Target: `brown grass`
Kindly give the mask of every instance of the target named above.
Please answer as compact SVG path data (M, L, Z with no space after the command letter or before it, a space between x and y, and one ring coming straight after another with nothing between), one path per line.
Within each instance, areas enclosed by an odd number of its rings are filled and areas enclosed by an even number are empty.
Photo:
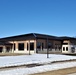
M13 56L22 55L26 55L28 54L20 53L0 53L0 56Z
M76 73L76 67L74 67L70 68L64 69L52 71L42 73L32 74L33 75L65 75L73 73Z

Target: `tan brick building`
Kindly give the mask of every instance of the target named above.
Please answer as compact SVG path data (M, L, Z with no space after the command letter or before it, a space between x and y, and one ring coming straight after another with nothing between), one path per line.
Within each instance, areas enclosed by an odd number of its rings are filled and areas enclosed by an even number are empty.
M47 49L49 52L50 53L54 52L67 53L72 53L70 52L75 53L76 51L75 52L76 39L75 38L65 37L60 37L48 35L35 33L30 33L28 34L21 35L15 36L14 36L3 38L0 39L0 53L24 53L28 54L39 53L47 53Z

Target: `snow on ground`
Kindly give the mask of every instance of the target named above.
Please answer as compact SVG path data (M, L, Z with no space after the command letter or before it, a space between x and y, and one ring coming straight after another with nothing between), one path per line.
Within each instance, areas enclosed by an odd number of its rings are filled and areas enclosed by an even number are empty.
M0 67L13 66L27 64L40 63L40 64L53 62L54 61L58 61L67 60L76 59L76 56L69 56L65 55L53 54L49 54L49 58L48 59L46 54L34 54L32 55L27 55L13 56L8 56L0 57Z
M74 74L67 74L70 75L76 75L76 73L72 73Z
M64 68L75 67L76 67L76 62L70 62L64 63L66 62L62 63L57 63L49 65L40 66L29 68L18 68L9 70L1 71L0 70L0 75L26 75L30 74L39 73L43 72L56 70Z

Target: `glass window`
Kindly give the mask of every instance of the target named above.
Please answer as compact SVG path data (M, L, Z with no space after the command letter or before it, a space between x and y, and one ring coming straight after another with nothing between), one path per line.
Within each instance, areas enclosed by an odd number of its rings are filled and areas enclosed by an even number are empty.
M48 43L48 48L51 48L52 44L50 43Z
M2 52L3 48L4 47L0 47L0 52Z
M44 47L44 43L42 43L42 51Z
M59 52L61 49L61 47L59 47Z
M30 43L30 50L34 50L34 43Z
M41 49L41 43L39 41L37 44L37 49Z
M76 52L75 51L75 47L71 47L72 53Z
M24 43L18 43L18 50L24 50Z
M75 50L75 47L71 47L72 50Z
M15 42L14 44L14 51L15 49Z
M6 52L9 52L10 51L10 47L6 47Z
M56 45L55 50L57 50L57 46Z
M28 51L28 46L29 44L27 42L27 49Z
M63 47L63 51L65 51L65 47Z
M68 51L68 47L66 47L66 51Z

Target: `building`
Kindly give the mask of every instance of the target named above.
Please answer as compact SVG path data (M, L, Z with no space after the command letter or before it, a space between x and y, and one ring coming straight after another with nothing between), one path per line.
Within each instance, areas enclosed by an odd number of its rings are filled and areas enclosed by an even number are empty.
M63 38L62 49L62 53L76 53L76 38L72 37L61 37L62 40Z
M76 45L75 47L76 43L76 38L70 37L60 37L48 35L35 33L28 33L30 34L26 34L15 36L14 36L3 38L0 39L0 53L24 53L28 54L39 53L47 53L48 50L49 52L50 53L55 52L55 53L59 52L57 53L76 53L75 49L76 51Z

